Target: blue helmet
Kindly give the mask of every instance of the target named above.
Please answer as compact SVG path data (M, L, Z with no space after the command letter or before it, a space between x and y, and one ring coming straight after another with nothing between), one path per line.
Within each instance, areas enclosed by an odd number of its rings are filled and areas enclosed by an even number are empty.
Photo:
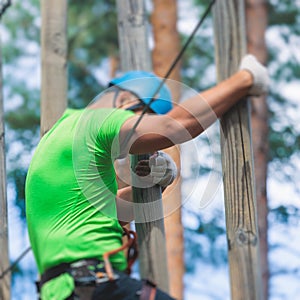
M164 83L161 87L158 93L154 95L162 81L159 77L150 72L142 71L130 71L125 73L120 77L115 78L110 81L109 86L117 86L122 89L129 91L137 95L142 102L147 105L151 100L153 98L155 98L150 105L150 107L155 113L160 114L165 114L172 109L173 105L172 106L171 94L169 89Z

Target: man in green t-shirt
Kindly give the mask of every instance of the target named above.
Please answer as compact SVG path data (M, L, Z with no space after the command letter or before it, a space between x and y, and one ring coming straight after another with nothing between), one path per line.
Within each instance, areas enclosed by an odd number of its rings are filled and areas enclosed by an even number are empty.
M159 184L166 187L175 177L172 161L164 155L158 155L156 151L190 140L200 134L219 117L246 95L259 95L267 90L268 80L266 69L252 56L248 55L241 62L240 70L225 81L210 89L185 101L173 108L169 91L159 78L152 73L137 71L129 72L111 81L109 89L101 94L84 110L74 110L68 109L53 127L40 141L30 165L26 182L26 210L30 239L39 272L42 276L41 298L46 300L51 299L76 299L76 295L85 293L83 285L93 283L93 297L84 296L79 299L138 299L140 293L142 300L148 290L157 299L173 299L167 295L125 275L126 261L122 250L109 257L114 270L115 280L107 281L107 271L104 267L103 260L105 254L121 247L123 231L118 219L125 223L133 220L133 212L130 186L118 190L114 165L114 161L129 154L156 153L149 161L137 166L137 173L144 176L149 173L147 180L139 179L139 184Z
M131 187L120 189L117 196L117 183L114 168L114 160L119 157L119 148L116 144L116 138L124 121L133 116L134 112L112 108L93 108L93 103L88 109L82 110L67 109L63 115L52 128L41 140L36 150L30 165L26 182L26 210L30 239L40 275L62 264L77 262L83 259L94 259L102 261L104 253L114 250L121 247L123 231L118 219L117 210L117 203L131 200ZM74 289L74 282L69 273L64 273L51 280L46 280L41 291L42 299L65 299ZM156 154L149 159L153 162L150 176L153 180L158 178L157 183L164 185L171 183L174 178L175 167L167 172L166 168L172 166L172 160L165 155ZM126 269L127 265L124 252L120 251L110 257L110 261L115 269L122 271ZM100 96L103 106L115 91L108 91ZM143 160L137 167L137 172L143 173L145 167ZM121 224L132 221L121 217ZM132 215L122 211L118 215ZM161 177L157 176L157 171L162 171Z

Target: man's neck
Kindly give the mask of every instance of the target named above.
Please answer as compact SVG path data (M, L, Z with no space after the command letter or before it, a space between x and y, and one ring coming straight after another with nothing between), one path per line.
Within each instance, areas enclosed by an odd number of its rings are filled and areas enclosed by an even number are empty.
M109 93L104 93L98 94L100 95L88 105L87 108L91 109L106 108L111 108L113 107L113 103L114 92L107 92Z

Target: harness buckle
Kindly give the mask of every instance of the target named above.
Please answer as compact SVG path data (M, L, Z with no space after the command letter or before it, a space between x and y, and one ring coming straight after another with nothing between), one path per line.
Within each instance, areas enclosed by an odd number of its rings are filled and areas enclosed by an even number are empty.
M95 277L96 281L95 279L96 284L99 283L99 284L105 282L113 280L115 280L119 279L120 276L117 274L113 273L113 279L109 278L109 276L104 272L95 272Z
M106 271L103 263L93 264L91 265L86 261L83 260L78 262L71 264L70 269L70 273L74 279L75 281L76 286L90 286L95 285L109 281L117 280L120 276L114 273L112 273L110 277L109 275Z

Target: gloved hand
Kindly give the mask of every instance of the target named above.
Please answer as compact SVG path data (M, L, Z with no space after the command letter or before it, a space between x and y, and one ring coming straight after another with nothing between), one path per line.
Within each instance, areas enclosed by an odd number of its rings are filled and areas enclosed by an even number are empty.
M166 187L172 183L175 179L177 175L177 168L175 163L171 157L167 154L163 152L159 151L153 155L149 158L149 165L151 169L150 175L153 179L153 183L158 184L162 187Z
M249 95L256 96L258 96L268 91L269 83L269 78L267 68L260 63L256 58L256 57L250 54L246 55L245 55L241 61L240 68L240 70L246 70L250 72L252 74L254 82L250 90L249 91Z

